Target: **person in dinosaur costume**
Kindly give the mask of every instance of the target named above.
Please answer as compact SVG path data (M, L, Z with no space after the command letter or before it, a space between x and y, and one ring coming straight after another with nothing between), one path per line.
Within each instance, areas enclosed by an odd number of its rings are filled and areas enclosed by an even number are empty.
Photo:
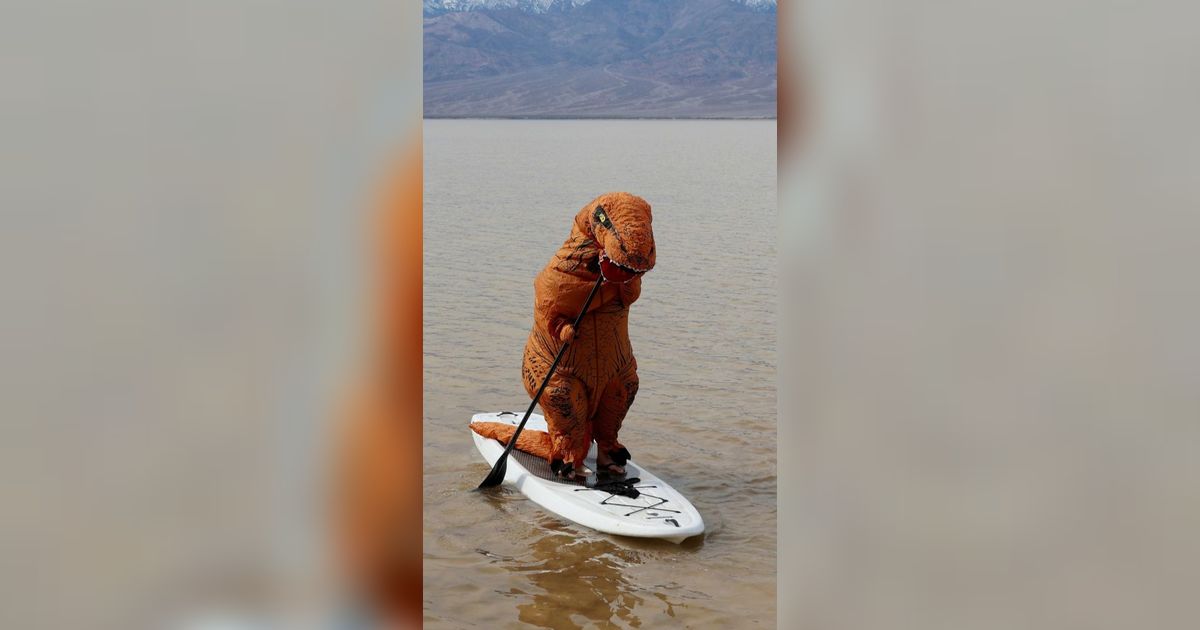
M570 480L589 474L583 463L593 439L597 444L599 473L622 475L631 453L618 441L618 432L638 390L637 366L628 335L629 308L641 293L641 276L655 265L655 248L651 224L651 207L644 199L624 191L599 196L579 210L567 240L535 279L534 323L524 350L522 373L526 392L534 396L562 343L571 342L540 399L550 433L527 430L520 432L515 448L545 458L555 473ZM501 423L473 423L470 427L480 434L507 444L516 427ZM599 274L605 279L576 331L572 326Z

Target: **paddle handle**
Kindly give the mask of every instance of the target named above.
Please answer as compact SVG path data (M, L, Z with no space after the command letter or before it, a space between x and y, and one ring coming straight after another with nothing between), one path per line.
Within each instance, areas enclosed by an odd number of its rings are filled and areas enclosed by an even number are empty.
M518 437L539 401L551 377L555 371L570 342L564 340L523 417L501 455L497 460L489 475L479 487L484 487L498 485L503 479L507 458L515 446ZM575 319L573 326L577 335L582 321L590 306L604 279L602 274L598 274L596 281L587 297L579 314Z

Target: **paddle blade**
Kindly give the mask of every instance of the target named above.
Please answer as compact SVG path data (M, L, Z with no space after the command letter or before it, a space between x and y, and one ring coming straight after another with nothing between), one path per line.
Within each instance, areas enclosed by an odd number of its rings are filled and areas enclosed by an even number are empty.
M503 481L506 475L507 459L508 452L505 452L497 461L491 470L489 474L478 487L480 489L494 487L500 485Z

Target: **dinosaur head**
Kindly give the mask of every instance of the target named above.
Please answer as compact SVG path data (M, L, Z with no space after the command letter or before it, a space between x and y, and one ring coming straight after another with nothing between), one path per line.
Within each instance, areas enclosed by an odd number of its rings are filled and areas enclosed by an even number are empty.
M620 283L629 281L652 269L655 263L655 248L651 222L651 207L644 199L628 193L618 192L600 196L584 207L579 217L587 226L599 251L599 263L601 272L607 281Z

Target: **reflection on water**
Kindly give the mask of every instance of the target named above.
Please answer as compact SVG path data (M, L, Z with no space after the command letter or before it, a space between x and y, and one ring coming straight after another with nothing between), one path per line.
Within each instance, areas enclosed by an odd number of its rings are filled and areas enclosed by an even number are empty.
M521 576L529 583L527 588L513 588L504 594L518 599L517 618L528 625L551 629L577 629L620 622L627 627L638 627L644 624L637 611L650 605L660 615L676 619L677 609L687 608L683 598L709 598L706 594L698 592L677 596L662 591L677 590L669 585L659 585L658 589L645 589L631 582L626 576L628 568L643 562L638 548L669 550L674 544L655 540L622 539L622 546L605 537L583 538L569 525L549 515L541 515L535 521L544 534L529 544L529 553L519 556L502 555L479 546L475 551L512 574ZM518 493L479 492L491 506L502 510L505 503L514 497L523 500ZM704 544L702 537L696 537L682 548L695 550Z
M509 627L568 628L773 627L775 618L775 240L774 123L769 121L427 121L425 130L424 337L425 369L425 624L426 628ZM623 189L645 196L653 205L658 265L644 280L642 297L631 312L630 335L638 360L642 386L621 435L637 459L690 498L706 520L706 534L679 545L600 534L552 516L509 487L472 492L490 469L477 454L466 426L471 414L486 410L524 410L529 400L520 379L521 354L532 317L532 280L566 236L577 208L599 193Z
M634 553L619 549L606 541L580 539L571 534L550 534L538 540L531 546L532 556L529 560L506 563L508 570L525 574L531 585L540 591L530 593L531 601L517 605L520 620L538 627L560 629L583 627L571 619L578 616L592 622L605 622L615 617L632 625L638 625L640 621L633 611L643 602L622 572L622 568L637 560Z

